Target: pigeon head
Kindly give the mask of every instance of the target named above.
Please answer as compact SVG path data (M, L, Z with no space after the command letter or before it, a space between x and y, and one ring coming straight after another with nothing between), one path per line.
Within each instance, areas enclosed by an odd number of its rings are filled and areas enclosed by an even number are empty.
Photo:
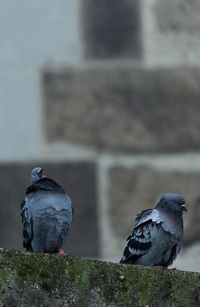
M156 206L157 209L163 209L174 213L175 214L182 216L183 211L187 211L185 204L185 200L182 196L178 194L168 193L169 194L164 194L161 198L159 202Z
M43 174L43 169L39 167L37 167L33 169L31 173L30 180L31 184L33 184L39 180L45 177Z

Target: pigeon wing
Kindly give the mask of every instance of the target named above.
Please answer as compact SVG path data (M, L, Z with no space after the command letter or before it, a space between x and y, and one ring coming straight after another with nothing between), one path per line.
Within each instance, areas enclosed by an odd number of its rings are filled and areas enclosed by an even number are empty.
M152 228L153 228L155 224L160 224L161 222L159 215L159 213L154 209L147 209L136 215L136 224L133 229L132 234L127 238L128 242L126 248L125 248L123 256L120 262L123 263L133 263L141 256L147 253L150 248L152 245L151 234Z
M22 201L21 205L21 215L23 230L23 247L27 248L26 249L31 251L32 250L31 246L31 242L33 237L33 222L31 217L29 207L26 198Z

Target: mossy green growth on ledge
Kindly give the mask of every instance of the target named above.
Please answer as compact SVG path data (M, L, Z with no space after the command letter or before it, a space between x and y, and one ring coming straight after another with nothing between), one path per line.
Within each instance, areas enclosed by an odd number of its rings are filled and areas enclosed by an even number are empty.
M193 306L200 306L200 273L165 270L139 266L123 265L88 259L56 255L29 253L17 251L6 250L0 249L0 306L89 306L126 306Z

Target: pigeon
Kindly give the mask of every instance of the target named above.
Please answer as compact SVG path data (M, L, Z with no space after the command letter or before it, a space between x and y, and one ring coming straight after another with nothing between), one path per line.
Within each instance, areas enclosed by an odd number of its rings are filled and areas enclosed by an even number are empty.
M130 264L159 267L166 268L172 264L179 252L182 244L183 236L183 221L182 217L183 211L187 211L185 204L185 200L181 195L169 193L163 195L154 209L147 209L136 215L136 223L132 231L132 233L127 239L128 242L126 246L120 263Z
M71 227L73 214L74 213L71 201L64 189L53 180L46 177L43 173L43 168L37 167L32 170L30 178L31 184L26 191L26 196L21 204L21 214L23 229L23 247L25 247L27 251L45 253L58 253L62 255L66 255L61 248L65 239L67 236Z

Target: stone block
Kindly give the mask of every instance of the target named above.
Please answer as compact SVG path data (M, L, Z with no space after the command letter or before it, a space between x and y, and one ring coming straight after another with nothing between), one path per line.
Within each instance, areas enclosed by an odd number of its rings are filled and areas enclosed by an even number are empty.
M125 240L132 230L135 223L134 219L137 213L145 209L152 208L156 205L160 198L165 193L177 193L183 195L186 200L188 212L183 215L185 232L184 235L184 244L189 245L196 241L200 240L199 236L200 230L199 219L200 221L200 193L199 188L200 176L200 172L170 171L165 171L156 169L143 165L135 167L128 168L121 166L111 168L109 172L109 178L110 182L108 206L109 223L112 225L113 234L120 240Z
M158 27L161 32L166 33L170 31L177 32L182 31L186 31L189 35L189 33L194 34L194 33L199 35L200 23L199 17L200 7L200 2L197 0L167 0L161 1L155 0L155 11L157 19L157 23Z
M1 187L0 200L0 231L1 235L0 240L0 247L15 249L22 249L22 232L20 212L20 204L23 199L25 194L25 190L29 184L29 176L32 168L39 165L43 167L46 173L46 175L55 180L65 188L72 201L75 212L71 231L63 247L66 252L73 255L94 257L99 255L99 235L97 227L97 202L96 179L96 168L94 163L84 162L71 163L69 162L56 162L58 163L44 162L41 161L36 163L18 163L0 164L0 183Z
M199 63L200 59L199 49L200 47L200 22L199 18L200 10L200 2L197 0L162 0L164 1L156 0L144 0L143 12L144 56L147 61L154 64L159 64L170 63L174 64L181 63Z
M43 78L46 136L49 141L59 141L87 145L91 148L101 152L108 152L129 154L141 152L161 152L194 151L200 149L200 140L199 136L200 126L200 105L199 101L200 93L200 70L193 68L159 69L152 70L148 69L105 67L100 68L91 67L46 71L44 73Z
M93 58L97 59L102 58L121 58L125 57L134 58L140 58L142 54L141 41L141 29L140 6L140 1L136 0L137 1L125 0L124 1L118 0L109 0L111 1L104 0L98 1L90 0L86 0L82 2L81 17L82 24L81 25L84 54L86 58Z

